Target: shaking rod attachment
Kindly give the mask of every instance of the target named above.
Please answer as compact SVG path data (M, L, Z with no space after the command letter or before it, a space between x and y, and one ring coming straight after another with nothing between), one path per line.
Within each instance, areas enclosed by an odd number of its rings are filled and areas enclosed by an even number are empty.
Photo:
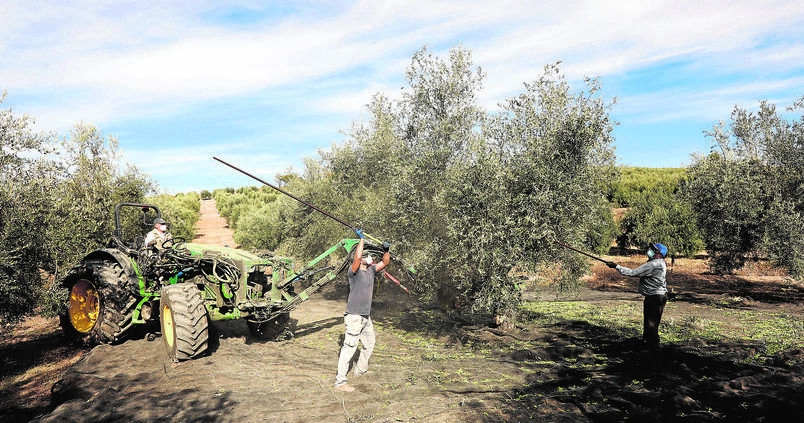
M258 181L276 190L313 209L319 212L356 232L357 228L350 224L330 214L310 203L297 197L266 181L227 162L217 157L213 157L213 159ZM368 234L362 233L367 237L381 245L383 244L383 242Z
M324 211L310 203L299 198L266 181L243 170L223 160L213 156L213 158L221 163L230 167L284 194L313 209L348 227L353 230L357 229L350 224Z

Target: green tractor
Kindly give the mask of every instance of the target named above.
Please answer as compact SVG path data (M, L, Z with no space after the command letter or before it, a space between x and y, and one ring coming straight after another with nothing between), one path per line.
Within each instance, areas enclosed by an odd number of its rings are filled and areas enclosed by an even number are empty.
M90 253L60 281L69 292L69 303L60 320L66 335L88 344L120 342L135 326L159 322L164 343L169 358L175 362L195 358L207 353L209 341L209 320L244 319L253 336L274 338L292 335L287 329L290 312L308 298L314 292L333 279L349 265L350 253L360 240L344 239L296 272L294 260L265 253L254 253L227 247L189 243L179 237L166 240L158 248L144 246L142 236L123 237L123 226L139 228L161 217L159 207L149 204L122 203L115 207L115 231L106 247ZM318 266L330 255L342 249L348 253L338 266ZM380 246L367 243L365 249L380 253ZM121 214L125 210L128 224L121 226ZM393 276L385 275L390 280L400 284ZM137 209L143 214L136 217Z

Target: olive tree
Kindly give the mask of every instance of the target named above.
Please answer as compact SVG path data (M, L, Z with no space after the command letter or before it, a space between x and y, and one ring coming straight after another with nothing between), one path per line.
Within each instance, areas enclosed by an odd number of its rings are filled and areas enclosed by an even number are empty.
M730 272L741 267L750 256L768 255L797 278L804 277L804 252L801 248L804 235L804 174L804 115L797 120L788 121L778 113L774 105L763 100L755 113L736 106L729 124L722 122L706 133L714 143L712 153L707 156L695 156L684 189L694 210L715 271ZM793 113L804 109L804 96L787 110Z
M150 180L132 167L122 172L118 166L117 145L115 138L102 136L94 127L77 124L70 136L60 140L53 134L41 134L32 130L33 118L26 115L17 116L10 109L0 109L0 251L0 318L13 320L31 312L42 304L47 312L58 306L59 299L45 294L54 293L46 289L59 271L65 271L87 252L102 246L109 240L113 226L113 205L118 202L137 202L154 189Z
M471 64L470 52L457 47L451 51L449 61L444 61L424 49L415 53L406 76L409 88L403 91L401 100L393 101L378 92L367 107L371 118L367 123L356 122L348 132L345 142L320 152L320 160L306 160L304 173L298 179L290 181L288 188L301 197L361 228L368 228L372 234L394 241L395 252L415 259L424 254L428 245L443 237L433 235L444 232L442 205L438 201L438 193L443 189L445 172L465 154L467 142L477 134L478 124L486 116L474 100L482 81L482 72ZM286 225L290 234L283 247L297 254L314 254L347 234L345 227L302 205L295 205Z
M583 245L591 251L597 254L605 254L609 253L612 243L620 233L620 228L614 218L612 211L612 203L606 200L601 198L590 215L591 217L588 223L588 227L585 241Z
M613 124L608 115L611 105L599 96L598 80L587 79L587 91L573 92L557 65L550 65L539 80L525 84L525 91L503 104L501 112L489 118L478 141L467 153L465 159L451 169L449 186L445 189L442 202L450 247L449 254L436 262L444 274L437 276L449 280L459 291L474 299L473 307L497 313L510 313L519 300L519 294L511 277L513 269L535 272L544 267L557 268L559 275L554 282L562 289L575 288L579 277L589 269L582 257L556 247L553 240L582 246L592 230L599 230L600 219L596 212L603 201L603 192L598 188L615 172L611 133Z
M140 203L155 190L155 184L135 167L130 165L121 169L117 138L103 134L93 125L77 124L61 142L62 151L59 159L66 169L59 177L56 189L53 194L58 202L51 212L54 219L48 230L54 262L61 267L75 263L91 251L105 245L109 240L114 230L114 206L119 203ZM128 224L138 226L127 232L142 231L142 223L133 221Z
M192 240L196 234L196 224L199 220L200 208L200 196L194 192L173 195L165 194L161 194L145 198L144 201L159 207L163 217L168 224L168 229L173 237L183 238L187 240ZM154 226L146 224L147 230L151 230ZM141 219L137 224L142 224Z
M34 121L32 117L15 115L10 108L0 109L0 191L0 320L14 319L32 310L38 303L42 288L46 281L39 269L52 269L49 252L46 247L48 228L50 224L49 211L54 204L51 193L55 185L55 175L61 170L52 163L41 158L54 151L55 135L36 133L32 128ZM0 98L0 104L5 100L5 92Z
M320 153L320 160L309 160L294 192L377 236L393 241L392 249L417 263L418 281L411 287L420 295L483 313L512 314L521 296L512 275L517 268L524 271L551 266L559 269L558 285L570 288L588 267L583 259L554 247L553 238L581 245L598 221L594 214L603 200L600 181L614 173L609 104L600 98L597 80L587 80L589 91L573 93L557 66L548 66L542 78L525 86L525 92L507 101L496 114L486 112L476 102L484 76L466 49L454 48L446 61L422 49L414 55L406 77L409 86L395 102L378 93L369 105L370 121L353 125L345 142ZM321 252L316 242L344 237L344 227L300 205L294 214L288 215L291 234L284 245Z
M631 197L632 206L626 214L620 224L622 231L617 243L622 247L634 246L645 247L651 242L665 244L668 248L668 254L691 257L704 248L703 241L696 224L695 216L690 205L683 197L661 190L634 193Z
M257 204L243 213L240 217L238 225L238 229L234 234L234 239L236 243L244 248L275 250L279 245L283 236L281 215L283 208L288 205L277 201L273 201L268 203Z

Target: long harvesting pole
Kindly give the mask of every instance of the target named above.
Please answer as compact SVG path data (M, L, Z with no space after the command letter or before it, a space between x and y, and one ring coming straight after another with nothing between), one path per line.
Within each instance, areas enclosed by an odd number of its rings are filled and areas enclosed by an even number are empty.
M313 209L357 232L357 228L350 224L330 214L310 203L289 193L274 185L223 160L213 156L213 158L221 163L230 167L280 192ZM363 231L363 235L382 245L383 242L368 234Z
M213 156L213 158L221 163L230 167L272 188L306 205L340 223L348 227L353 230L357 229L350 224L324 211L310 203L295 196L264 180L229 163L219 158Z
M589 257L605 263L609 263L607 261L601 258L592 255L564 244L557 241L551 241L553 242L564 247Z

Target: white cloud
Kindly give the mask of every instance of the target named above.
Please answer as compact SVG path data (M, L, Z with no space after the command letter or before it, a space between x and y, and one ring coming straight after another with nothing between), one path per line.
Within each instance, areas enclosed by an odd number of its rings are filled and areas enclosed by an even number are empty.
M529 2L480 3L468 5L464 2L358 2L341 15L309 22L301 15L278 25L246 31L211 26L196 19L193 13L175 14L142 12L110 14L93 1L86 7L47 7L30 29L46 25L51 29L41 33L23 32L13 39L18 43L27 38L45 42L33 50L12 51L9 57L22 67L2 70L0 75L22 88L51 87L83 87L119 101L132 102L178 97L189 100L233 95L327 75L364 63L380 60L391 50L406 46L416 48L426 43L450 41L479 46L478 63L491 68L528 69L562 58L585 74L620 72L647 62L698 51L732 49L789 18L790 9L766 4L725 2L688 3L682 8L675 2L580 2L531 8ZM473 32L492 32L490 39L455 40L455 35ZM44 71L30 73L30 69L40 66ZM511 29L501 32L500 25Z
M579 1L541 2L505 0L495 2L423 1L296 2L283 4L290 14L274 13L275 4L244 0L222 4L216 1L90 1L36 3L28 0L5 0L0 18L0 80L16 110L33 114L43 129L64 130L80 120L98 125L183 114L200 102L253 100L280 90L301 96L291 99L317 113L360 114L373 93L398 94L411 54L426 44L437 55L460 43L472 51L474 60L488 75L480 100L487 108L522 90L522 83L540 77L544 65L561 59L563 70L572 82L586 75L618 77L625 85L632 71L678 62L686 64L684 70L725 77L723 83L702 89L696 85L667 88L630 87L635 94L611 93L622 98L622 111L642 120L681 118L730 110L735 101L765 96L763 88L778 98L799 95L804 53L804 3L796 1ZM267 18L243 23L227 20L225 10L233 5ZM170 151L191 157L192 151Z
M367 87L360 90L343 94L339 93L332 95L325 95L315 101L312 105L315 111L322 113L340 114L344 114L352 116L357 116L367 111L367 106L371 101L373 96L378 93L382 93L390 98L397 91L399 91L399 87L383 86L376 84L372 84Z
M214 156L270 183L275 183L273 176L286 170L294 164L288 162L288 158L258 149L248 142L239 141L234 143L223 143L201 146L161 147L157 149L121 149L122 162L136 164L139 170L150 175L160 182L163 190L168 190L172 193L192 191L202 189L212 189L253 185L261 185L257 181L213 159Z

